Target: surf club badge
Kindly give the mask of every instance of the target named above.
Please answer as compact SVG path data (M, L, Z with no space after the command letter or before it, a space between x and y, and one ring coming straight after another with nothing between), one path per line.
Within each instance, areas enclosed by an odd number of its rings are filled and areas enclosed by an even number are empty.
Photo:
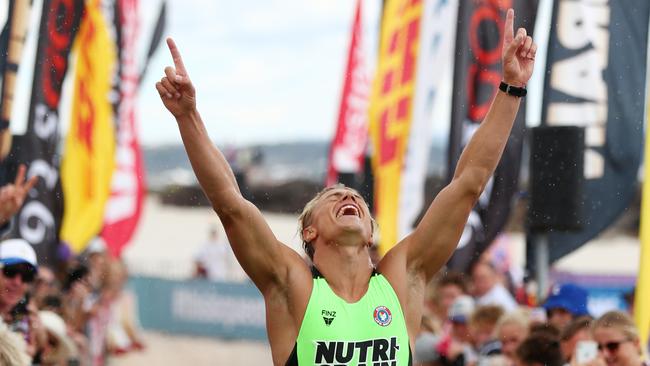
M373 316L376 323L380 325L381 326L387 326L391 323L392 319L392 315L390 311L387 307L383 306L379 306L375 308Z

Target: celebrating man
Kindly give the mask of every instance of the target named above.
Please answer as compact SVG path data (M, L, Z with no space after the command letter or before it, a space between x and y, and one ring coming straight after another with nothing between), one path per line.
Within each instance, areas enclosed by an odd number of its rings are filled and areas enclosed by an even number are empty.
M167 41L175 67L166 67L164 76L156 86L164 105L176 119L185 148L200 184L222 222L236 257L264 297L268 335L275 365L347 364L352 365L379 363L410 365L413 343L420 327L425 285L447 260L455 249L469 214L500 159L533 68L536 46L523 28L513 33L514 12L509 10L506 18L502 56L503 82L488 113L461 156L451 183L439 193L414 231L390 250L374 269L371 263L369 251L374 232L374 222L365 202L354 190L341 186L328 187L307 204L300 218L302 240L314 266L310 269L296 252L277 240L259 210L242 196L229 166L222 154L211 142L196 107L195 91L176 45L171 38Z

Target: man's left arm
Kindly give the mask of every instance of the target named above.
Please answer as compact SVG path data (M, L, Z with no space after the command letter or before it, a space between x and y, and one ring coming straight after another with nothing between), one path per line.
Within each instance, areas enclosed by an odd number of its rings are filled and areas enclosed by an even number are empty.
M506 93L502 91L498 91L489 111L462 153L450 184L439 193L414 231L385 256L379 268L389 276L395 277L397 282L403 284L426 284L433 276L451 256L457 245L469 215L488 181L494 172L508 140L520 103L520 98ZM515 36L513 26L515 13L510 9L506 17L502 55L503 73L504 82L515 87L524 87L532 74L536 47L531 37L527 36L525 29L520 28Z

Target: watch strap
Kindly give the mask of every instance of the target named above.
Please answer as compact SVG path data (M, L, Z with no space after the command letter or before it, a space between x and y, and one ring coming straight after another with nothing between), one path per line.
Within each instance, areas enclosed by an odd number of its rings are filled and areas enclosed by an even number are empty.
M527 91L525 87L519 87L513 86L508 84L503 81L502 80L499 86L499 89L509 95L517 97L524 97L527 95Z

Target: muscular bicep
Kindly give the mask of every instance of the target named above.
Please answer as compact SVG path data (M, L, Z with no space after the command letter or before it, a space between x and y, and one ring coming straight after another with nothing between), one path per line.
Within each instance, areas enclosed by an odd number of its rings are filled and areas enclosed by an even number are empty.
M215 208L221 220L234 254L244 270L260 290L264 293L267 288L272 285L286 285L289 276L288 271L293 266L300 265L305 266L304 262L295 251L279 241L275 236L259 209L239 195L233 194L230 202L223 202L224 206Z
M427 280L431 278L449 259L457 246L470 213L482 190L482 186L477 186L474 179L470 176L461 176L454 180L437 195L419 224L410 236L407 255L407 266L411 271L422 272Z
M469 215L482 189L481 183L482 179L476 178L471 170L455 179L437 195L424 216L413 232L389 251L382 261L382 265L396 281L396 286L402 287L405 291L415 285L424 285L450 258L457 245Z

